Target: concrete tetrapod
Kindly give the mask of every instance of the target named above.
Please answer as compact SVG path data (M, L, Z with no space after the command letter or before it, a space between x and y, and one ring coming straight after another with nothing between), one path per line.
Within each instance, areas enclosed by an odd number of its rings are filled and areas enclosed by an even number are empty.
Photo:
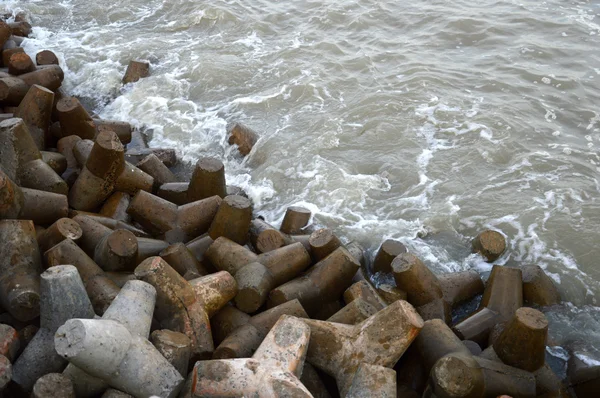
M301 303L309 315L315 314L323 303L333 301L338 299L346 288L350 285L354 275L359 268L359 264L351 254L343 247L339 247L329 255L311 268L302 276L292 280L272 290L269 296L268 305L272 307L293 299L297 298Z
M186 242L208 231L222 201L220 197L214 196L193 202L182 206L178 206L159 197L144 191L139 191L131 201L127 213L146 230L154 235L163 235L169 243Z
M335 378L341 395L345 397L351 386L353 378L361 363L390 367L394 365L417 336L423 325L423 321L412 305L405 301L398 300L359 324L353 326L309 319L303 320L311 329L311 341L307 355L307 361Z
M132 333L119 322L109 320L71 319L58 329L55 336L55 345L57 353L67 359L73 364L90 374L107 382L110 386L128 393L138 398L146 398L154 395L166 398L175 398L183 384L184 380L177 370L160 353L148 340Z
M536 384L534 374L501 363L469 355L453 353L438 360L431 371L429 384L435 397L446 398L477 398L507 396L523 398L532 398L536 396Z
M302 372L311 333L310 328L300 320L294 317L283 315L274 326L251 358L239 359L200 361L196 363L192 376L192 397L254 396L265 397L313 397L299 379Z
M40 328L34 337L14 364L13 373L13 381L26 391L31 391L36 381L43 375L62 371L68 363L56 353L54 345L54 333L67 320L75 317L84 318L91 318L95 316L91 303L88 297L77 269L71 265L59 265L47 269L41 276Z
M156 298L156 291L152 285L142 281L134 280L126 282L122 289L105 312L101 319L114 321L119 323L125 327L131 334L144 339L148 338L150 331ZM77 397L82 398L94 397L99 395L108 388L107 382L100 378L93 376L71 363L67 367L64 371L63 374L69 377L73 383Z
M142 262L135 270L135 274L138 279L148 282L156 288L158 299L156 305L155 317L160 323L162 327L168 329L186 334L192 342L192 360L210 357L214 349L209 318L237 294L237 285L229 273L221 272L196 279L188 282L160 257L150 257Z
M215 350L213 355L213 359L245 358L252 356L268 333L282 315L288 315L300 318L308 318L308 316L302 307L299 301L295 299L258 314L248 319L246 323L237 328L223 340Z

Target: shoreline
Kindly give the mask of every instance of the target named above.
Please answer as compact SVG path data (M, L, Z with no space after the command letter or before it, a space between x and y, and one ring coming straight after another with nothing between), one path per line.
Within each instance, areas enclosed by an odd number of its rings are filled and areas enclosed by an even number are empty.
M343 246L339 239L327 229L308 230L311 234L305 234L303 238L295 238L291 233L268 225L257 219L252 220L252 204L239 190L229 191L225 188L225 178L222 169L224 164L205 159L199 161L194 168L191 185L195 185L192 191L197 193L190 195L189 191L180 185L162 188L164 184L174 183L174 176L166 165L174 165L172 152L160 148L143 148L138 135L141 132L131 131L129 127L129 132L133 136L128 138L127 129L114 123L104 123L95 121L77 100L64 94L52 94L55 99L57 96L63 97L60 101L48 101L47 91L36 87L35 93L30 95L41 98L46 95L43 105L38 105L42 110L33 110L32 100L20 109L12 109L22 115L30 135L33 127L43 130L43 126L35 125L34 117L29 117L28 112L37 112L42 114L50 108L51 113L58 113L58 131L56 126L45 125L51 131L61 135L63 139L74 135L67 132L76 132L79 139L72 140L70 149L77 148L69 156L69 151L62 151L64 159L57 157L55 163L45 162L53 171L60 170L64 166L63 172L59 175L64 177L69 168L71 173L61 182L57 181L57 184L68 184L68 203L71 208L67 214L74 219L77 225L63 221L75 230L79 228L81 232L80 235L86 242L81 241L80 246L94 254L91 257L98 263L102 262L103 269L94 271L96 275L103 275L108 269L118 269L125 262L123 254L115 255L115 250L107 248L109 236L116 234L116 231L127 231L128 233L119 233L115 239L124 239L121 235L137 241L137 255L125 265L131 272L131 261L135 262L135 276L138 276L138 269L142 263L149 267L163 267L158 269L172 269L165 261L153 256L160 255L164 259L167 254L162 252L176 244L183 244L194 253L195 259L189 258L183 262L179 257L175 261L180 267L175 270L180 275L171 277L177 279L184 278L187 272L189 277L195 276L189 280L197 280L210 275L219 274L221 284L231 283L231 278L233 278L238 287L249 284L253 293L242 297L250 297L250 298L241 298L235 303L238 308L243 307L259 293L261 300L266 300L267 293L272 307L276 307L292 300L291 297L299 298L303 308L312 316L326 320L346 307L348 312L351 303L359 299L379 311L373 312L373 308L367 309L358 306L354 311L352 321L364 321L384 310L384 308L390 308L392 305L397 305L399 299L409 307L402 307L406 318L403 322L407 322L419 330L422 330L423 325L413 320L414 314L423 320L441 318L448 321L450 303L454 304L454 299L449 299L450 293L444 292L444 286L458 285L459 289L473 289L473 284L478 286L475 288L476 293L468 296L470 299L473 295L480 294L485 290L478 274L476 279L468 279L474 276L464 277L469 283L463 281L459 278L459 282L445 282L445 285L439 280L440 275L435 275L417 258L409 254L404 255L404 250L392 242L388 253L380 249L374 263L378 264L378 257L387 255L388 258L381 263L383 268L391 267L387 272L394 271L394 282L403 288L401 292L392 287L381 289L381 286L374 287L362 277L355 275L357 264L362 262L361 257L365 258L361 248L347 244L346 249L340 249ZM523 306L523 296L520 302L517 296L520 294L513 290L519 283L514 284L515 276L495 276L499 280L507 279L503 282L487 283L490 290L488 304L482 305L481 309L493 307L490 311L502 313L502 322L512 322L514 313ZM426 322L428 333L432 333L426 342L422 343L426 347L421 349L429 355L429 360L456 360L447 357L449 353L464 351L454 346L443 355L439 352L429 352L428 344L431 344L432 350L436 351L444 344L436 339L451 329L442 322ZM289 261L303 263L294 265L294 272L288 273L284 278L275 272L276 264L269 267L261 261L269 263L264 254L293 246L297 253L290 255L286 251L276 262ZM62 242L73 241L68 239L63 241L66 232L57 226L53 230L52 227L57 221L66 219L66 215L55 219L43 217L48 214L35 214L32 218L41 217L38 223L50 227L46 229L37 228L37 236L48 236L52 230L53 235L55 230L59 231L57 236L61 236L61 240L54 246L49 246L48 250L56 248L58 245L64 245ZM285 301L273 297L280 297L272 293L279 286L299 284L298 280L310 281L309 287L301 287L300 285L289 289L312 289L313 285L319 287L312 300L304 299L300 293L278 292L285 297ZM167 327L175 324L169 315L158 321L166 329L174 328L175 332L184 332L193 343L199 344L193 340L200 338L194 330L186 329L180 325ZM248 231L250 231L251 240L260 240L264 233L264 240L269 246L274 241L281 245L273 248L271 245L268 250L262 253L257 248L257 243L251 245L256 254L241 245L246 243ZM531 270L535 283L543 287L541 296L552 290L552 281L540 270ZM14 132L23 130L23 122L18 122L5 116L8 122L0 127L6 134L23 134ZM214 269L208 271L221 271L203 275L196 263L202 264L207 251L211 254L211 259L207 261ZM323 271L325 274L312 273L305 274L304 279L298 277L303 271L312 270L314 271L326 266L316 267L317 264L328 264L326 260L331 263L331 271ZM509 332L498 332L497 338L504 336L505 343L492 344L494 347L506 346L510 352L510 346L515 339L510 337ZM90 297L97 313L108 309L112 300L97 302ZM249 145L247 142L257 138L243 138L254 135L246 131L234 144L244 147ZM7 175L3 180L15 193L20 190L14 180L17 178L15 173L13 178ZM494 367L485 361L499 361L488 351L488 357L484 359L483 365L480 362L478 366L488 370ZM33 181L38 181L37 183L48 183L37 175L27 182L29 190L40 188L39 185L32 187ZM131 196L126 201L121 194L119 198L115 199L107 206L108 202L104 202L120 191ZM236 257L238 264L228 264L227 255L233 253L247 260L240 260ZM165 287L160 285L160 282L147 280L158 292L158 300L161 300L161 289ZM343 384L345 387L340 387L344 392L351 387L348 381L342 382L339 375L334 375L338 380L338 387ZM254 260L256 255L261 261L253 261L251 264L258 264L256 269L245 269L247 264L242 261ZM237 246L227 242L219 241L222 247L212 246L221 236L237 243ZM46 186L46 189L53 189L54 194L61 195L66 187ZM140 249L142 242L148 246L146 254L151 254L141 260ZM64 202L51 208L57 212L53 214L64 214ZM497 242L504 239L496 236L491 243L482 245L494 247L501 244ZM499 299L497 304L489 304L490 297L513 297L509 299ZM264 310L265 301L262 301L258 307L246 310L255 316L255 311L261 307ZM360 283L354 288L359 290L355 293L347 293L352 282ZM432 379L429 385L440 389L441 380ZM318 355L311 357L310 352L308 362L315 364L320 362ZM319 299L325 294L330 303L338 303L332 306L322 305L328 302ZM28 215L34 214L35 209L27 208L27 200L22 207L26 209ZM261 272L269 277L260 276L260 285L252 284ZM53 176L47 169L47 166L39 166L35 170L39 170L42 167L47 176ZM356 388L368 389L374 387L368 383L364 386L358 383ZM522 316L528 319L540 316L526 312ZM36 70L39 71L57 69L52 66L39 68L39 64ZM55 265L61 265L61 254L56 254ZM220 304L221 307L241 292L239 291ZM539 344L532 340L532 351L538 347L537 355L539 356ZM94 293L101 296L106 293L102 287L97 287L99 290ZM263 284L269 278L277 280L266 287ZM11 228L17 228L15 233L27 234L21 231L24 227L11 226ZM81 269L79 271L87 290L87 277L85 278ZM25 167L34 161L28 159L19 165ZM24 213L14 210L12 217L3 216L2 218L13 218L15 213L18 216ZM194 373L195 381L204 376L201 373ZM531 380L525 386L517 386L526 390L531 387ZM474 245L480 248L476 250L484 252L489 249L481 248L481 243ZM138 223L133 225L127 222L128 216ZM463 354L469 356L465 361L471 361L472 350L468 354L465 351ZM133 144L129 143L126 151L122 145L130 139ZM102 207L101 215L90 213ZM538 292L528 298L536 297L534 300L541 300ZM267 333L262 333L259 342L267 338ZM292 326L304 330L301 322ZM209 238L199 233L199 231L209 232ZM22 100L27 97L32 89L28 88ZM343 306L340 300L342 294L347 306ZM300 227L291 230L296 232L304 232ZM318 329L318 324L311 325L312 331ZM162 299L167 301L168 293L163 293ZM451 334L453 337L457 330L455 324ZM269 326L274 326L277 319L270 321ZM365 374L382 370L365 370ZM48 263L48 252L42 253ZM166 203L158 197L167 198L170 200ZM521 296L525 295L526 288L524 284ZM105 186L112 187L108 195ZM110 281L110 277L104 283L116 283L116 281ZM32 146L28 143L21 145L28 148ZM412 344L411 338L404 350ZM481 346L486 339L483 339L477 344ZM497 269L511 269L510 267L498 267ZM511 364L513 359L503 359ZM112 212L112 218L104 216ZM493 325L487 327L489 334ZM160 240L167 243L162 244L155 241ZM456 298L457 303L465 300ZM335 252L337 257L329 258ZM85 139L95 139L95 141L85 141ZM162 195L154 196L162 190ZM545 353L545 343L541 352ZM80 262L82 256L76 256ZM473 338L482 338L473 334ZM325 388L331 390L331 384ZM453 292L456 295L466 294ZM396 266L391 265L394 262L398 263ZM52 85L55 85L55 75ZM104 194L104 199L98 199ZM194 208L191 214L188 210ZM407 365L401 362L399 366ZM391 379L386 382L391 385ZM501 243L505 248L506 242ZM494 288L499 292L493 293ZM26 196L33 193L26 192ZM212 202L205 202L211 198ZM15 206L19 206L18 199ZM336 266L342 268L334 270ZM306 211L297 211L295 214ZM146 242L139 239L148 239ZM115 294L118 290L113 288ZM87 294L92 295L88 289ZM507 304L506 300L513 302ZM80 171L74 170L81 167ZM188 217L193 220L188 222ZM252 232L256 235L253 239ZM73 250L78 250L74 245ZM326 366L321 364L321 367L326 368ZM502 274L500 270L496 274ZM138 278L144 280L144 276ZM110 383L116 383L111 379ZM500 256L504 250L497 255ZM449 375L439 377L450 377ZM128 205L123 204L129 201ZM112 221L104 219L110 218ZM74 264L77 268L79 264ZM238 277L238 273L243 273ZM318 308L321 304L323 308ZM500 322L497 320L493 324ZM202 357L201 352L198 353Z

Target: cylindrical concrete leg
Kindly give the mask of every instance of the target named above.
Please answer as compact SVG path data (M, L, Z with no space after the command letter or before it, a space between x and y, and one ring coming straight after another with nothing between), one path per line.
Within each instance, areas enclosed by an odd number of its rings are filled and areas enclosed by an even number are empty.
M14 117L0 122L0 146L2 149L2 156L0 159L0 164L4 172L16 183L21 183L18 179L22 167L34 160L41 159L41 155L23 119Z
M29 85L25 84L20 78L14 77L5 77L0 79L0 101L5 105L18 106L26 94L29 89Z
M217 195L224 199L227 195L223 163L218 159L205 157L200 159L196 164L188 189L188 201L195 201Z
M497 323L501 321L501 317L498 313L487 308L483 308L462 321L453 326L452 329L457 336L462 340L471 340L477 342L481 347L486 347L491 330Z
M127 211L128 214L148 231L156 235L164 233L177 227L177 207L176 205L144 191L139 191L133 198Z
M38 85L32 85L14 113L14 117L22 118L27 126L39 150L44 150L49 137L49 132L48 130L50 125L54 99L54 93L48 89Z
M66 158L67 162L67 167L72 169L76 169L80 167L75 156L73 152L75 145L81 140L80 136L72 135L66 137L60 138L57 143L57 150Z
M309 243L311 247L311 252L315 262L317 262L323 259L333 252L336 249L341 246L340 240L335 236L331 230L324 228L326 229L320 229L316 231L311 234L309 239Z
M513 317L508 323L498 338L494 343L494 349L503 362L509 365L531 372L535 371L544 365L545 361L545 355L548 330L548 322L545 316L539 311L535 309L523 307L518 309Z
M98 222L94 219L90 217L82 215L78 215L72 218L80 227L82 231L82 236L78 243L85 252L92 257L94 256L96 246L107 236L114 232L109 228Z
M157 349L179 372L184 377L186 377L188 372L188 365L191 353L191 343L189 339L185 334L168 330L157 330L152 333L150 340Z
M48 164L41 159L35 159L21 166L18 174L20 183L22 187L35 189L65 195L68 193L68 185Z
M72 187L69 193L69 204L77 210L92 211L98 208L110 195L114 189L114 180L100 178L95 175L86 167L84 167Z
M190 280L189 283L193 290L197 299L203 306L209 317L211 317L236 296L239 289L235 280L227 271L221 271Z
M523 298L526 302L536 304L542 306L548 306L561 302L560 294L557 289L552 280L538 265L530 265L522 267L523 287Z
M156 289L148 283L137 280L133 280L127 282L105 312L102 319L112 320L118 322L127 328L132 335L136 335L143 338L148 338L150 332L156 299Z
M407 249L404 244L396 240L387 239L381 245L373 262L373 272L381 272L388 273L392 272L391 264L395 257L403 253L407 253Z
M93 120L96 126L99 133L105 130L110 130L115 132L119 138L124 145L130 143L132 139L132 134L133 128L131 124L127 122L112 120L106 120L95 118Z
M40 151L43 160L58 176L62 175L65 171L67 167L67 161L65 157L61 154L57 152Z
M250 241L257 252L262 253L271 251L290 243L290 238L285 236L282 232L276 229L261 219L255 219L251 221L250 230Z
M257 261L265 266L270 271L275 287L289 281L296 277L311 265L311 259L309 254L301 243L294 243L262 254L258 256Z
M100 212L101 215L120 221L127 223L131 222L131 217L127 214L127 210L130 204L131 198L129 194L121 192L115 192L106 200L101 209Z
M137 238L138 244L138 257L136 261L138 265L147 258L160 255L158 254L168 247L169 243L165 241L157 239L139 237Z
M485 386L484 375L477 361L470 355L450 354L437 361L431 372L430 379L430 386L436 397L462 398L477 398L484 397Z
M12 179L0 169L0 219L14 219L18 218L24 205L24 198L21 190Z
M80 167L82 167L86 164L90 154L94 145L94 141L87 139L81 139L75 143L72 150L73 155L77 162Z
M378 288L376 289L381 298L385 301L388 305L398 300L407 300L407 294L403 291L394 286L387 284L380 284Z
M26 188L22 188L21 191L23 195L24 203L19 218L31 220L35 223L41 225L49 225L60 219L68 216L68 201L67 196L55 193Z
M248 155L257 141L259 137L257 133L253 130L248 127L243 125L239 123L235 123L227 125L227 134L229 135L228 142L231 145L237 145L239 151L242 156Z
M61 67L57 65L51 65L47 66L41 67L32 72L20 75L19 78L21 79L30 86L36 84L44 87L52 91L56 91L61 85L64 78L64 73Z
M427 320L440 319L449 325L451 322L451 311L452 309L449 303L442 298L438 298L426 304L416 307L417 312L420 314L423 320Z
M391 265L397 287L406 292L410 303L416 306L421 306L442 297L442 290L438 279L419 258L409 253L399 254L393 261Z
M53 332L67 320L73 318L93 318L95 314L78 271L73 265L59 265L48 268L41 276L40 326Z
M76 398L75 392L72 381L65 375L58 373L48 373L38 379L33 387L32 398L54 398L58 397L63 398Z
M352 325L358 324L376 313L378 309L368 302L361 298L357 298L345 306L326 320L330 322Z
M485 257L488 262L492 262L499 258L506 249L506 241L503 235L497 231L487 230L480 233L472 242L472 249L474 253L478 253Z
M192 252L197 260L202 263L205 268L210 271L214 270L214 268L209 262L204 260L204 255L210 246L214 241L208 234L204 234L190 241L185 244L188 249Z
M371 284L366 281L363 281L352 284L343 294L344 301L348 304L357 299L361 298L379 310L387 306L387 304L379 295L375 289Z
M160 256L180 274L187 280L195 279L201 276L206 276L209 272L204 267L196 258L190 249L189 249L182 243L176 243L171 245L164 250L160 252Z
M155 191L163 184L167 183L176 182L177 180L174 174L160 161L156 155L150 154L140 161L136 166L154 178L153 192Z
M220 208L223 201L220 197L215 195L211 197L179 206L177 213L177 227L183 234L183 240L186 242L199 236L207 232L211 226Z
M13 54L10 57L7 65L9 74L16 76L26 73L34 71L36 69L34 64L31 58L27 54L23 52Z
M307 225L309 221L311 216L311 212L307 209L302 207L296 206L292 206L287 208L286 213L282 222L280 229L283 233L294 235L302 234L302 229Z
M212 332L215 344L219 345L222 341L236 329L246 324L250 320L251 316L230 305L225 305L222 309L215 314L211 319Z
M469 356L471 352L443 321L439 319L435 319L426 321L415 341L418 350L421 357L426 373L428 374L437 361L443 357L451 353L457 353Z
M66 239L70 239L76 242L82 237L83 231L77 222L68 218L61 218L41 233L39 234L37 239L41 252L44 252L62 241Z
M248 233L252 217L252 202L248 199L241 196L233 195L225 197L221 203L208 232L212 239L216 239L222 236L242 245L246 243L248 239Z
M142 78L148 77L149 75L150 64L146 62L131 60L128 66L125 74L122 80L122 83L125 84L136 82Z
M258 256L246 248L224 237L219 237L209 246L205 253L205 257L213 266L219 270L226 271L233 275L234 275L244 266L252 262L256 262Z
M486 307L499 313L505 322L511 319L516 310L523 306L523 294L522 271L518 268L504 266L494 265L490 275L480 304L480 308Z
M266 302L269 292L276 286L270 271L263 265L257 262L253 262L243 267L235 274L235 278L238 285L239 291L235 298L235 304L241 310L247 313L252 313L256 311Z
M122 173L117 178L115 186L115 190L127 193L131 195L135 195L139 191L151 192L154 184L154 178L129 162L125 162L125 166Z
M3 308L18 320L26 322L36 318L40 312L40 288L41 258L35 232L34 224L30 221L8 220L0 220L0 227L0 277L0 302Z
M58 65L59 63L57 56L51 51L49 50L45 50L38 52L36 55L36 64L39 65Z
M156 191L156 195L168 201L178 205L183 205L190 202L188 199L188 191L189 183L185 182L174 182L170 183L162 184Z
M81 104L77 98L73 97L66 97L59 100L56 107L58 112L60 122L64 137L71 135L77 135L84 139L94 139L96 132L96 127L90 115Z
M118 322L107 320L71 319L57 330L54 340L56 351L59 355L78 367L92 375L106 380L119 369L119 366L127 354L132 342L132 337L128 330Z
M445 274L437 277L441 285L444 300L452 306L469 299L484 292L484 285L478 272L474 270L460 272Z
M137 265L138 249L138 240L132 232L125 230L116 230L107 235L99 241L95 249L94 261L105 271L133 271Z

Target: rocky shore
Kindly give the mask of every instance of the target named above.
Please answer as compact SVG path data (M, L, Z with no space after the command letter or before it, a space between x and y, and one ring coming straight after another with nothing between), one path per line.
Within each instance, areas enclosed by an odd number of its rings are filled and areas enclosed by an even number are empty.
M47 50L27 55L20 45L32 31L27 15L5 15L0 23L1 62L0 81L0 393L7 397L345 397L592 397L600 391L600 369L571 356L565 381L558 377L547 362L548 322L540 308L560 302L559 292L540 266L494 266L485 283L476 270L436 275L399 241L385 240L373 256L354 242L345 242L331 230L314 224L310 210L290 206L278 228L256 212L250 199L239 187L227 185L222 161L204 156L194 166L190 181L182 181L173 171L178 165L177 153L171 148L150 148L147 136L124 121L98 119L81 101L60 89L65 75L55 54ZM472 239L472 249L492 264L507 250L505 235L488 229ZM260 134L240 123L228 125L229 141L243 157L250 153ZM152 73L148 63L133 60L129 65L122 84L134 84ZM477 309L453 323L452 314L479 299ZM390 283L372 283L372 274L388 274Z

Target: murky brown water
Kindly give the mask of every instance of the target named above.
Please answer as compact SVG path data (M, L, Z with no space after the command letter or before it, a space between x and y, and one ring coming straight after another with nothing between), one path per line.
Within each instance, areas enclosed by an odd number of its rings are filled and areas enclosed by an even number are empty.
M485 274L491 267L469 252L469 240L483 228L497 228L506 234L510 246L500 264L539 264L556 280L567 304L544 309L551 321L552 336L560 345L577 337L600 349L600 265L599 157L600 137L600 58L598 54L600 1L453 1L401 2L389 0L277 2L271 1L174 1L138 0L123 2L74 0L70 1L7 2L10 7L30 10L36 37L24 43L29 53L48 48L57 52L66 68L66 89L92 100L102 117L128 120L155 129L153 144L174 146L189 162L208 153L226 157L229 182L243 186L255 200L258 212L277 225L287 205L302 204L315 212L316 221L333 228L345 240L357 240L373 251L384 238L398 238L439 273L474 268ZM262 138L249 158L242 160L225 142L225 123L237 118L261 132ZM146 59L152 63L152 76L131 87L120 89L120 79L130 58Z

